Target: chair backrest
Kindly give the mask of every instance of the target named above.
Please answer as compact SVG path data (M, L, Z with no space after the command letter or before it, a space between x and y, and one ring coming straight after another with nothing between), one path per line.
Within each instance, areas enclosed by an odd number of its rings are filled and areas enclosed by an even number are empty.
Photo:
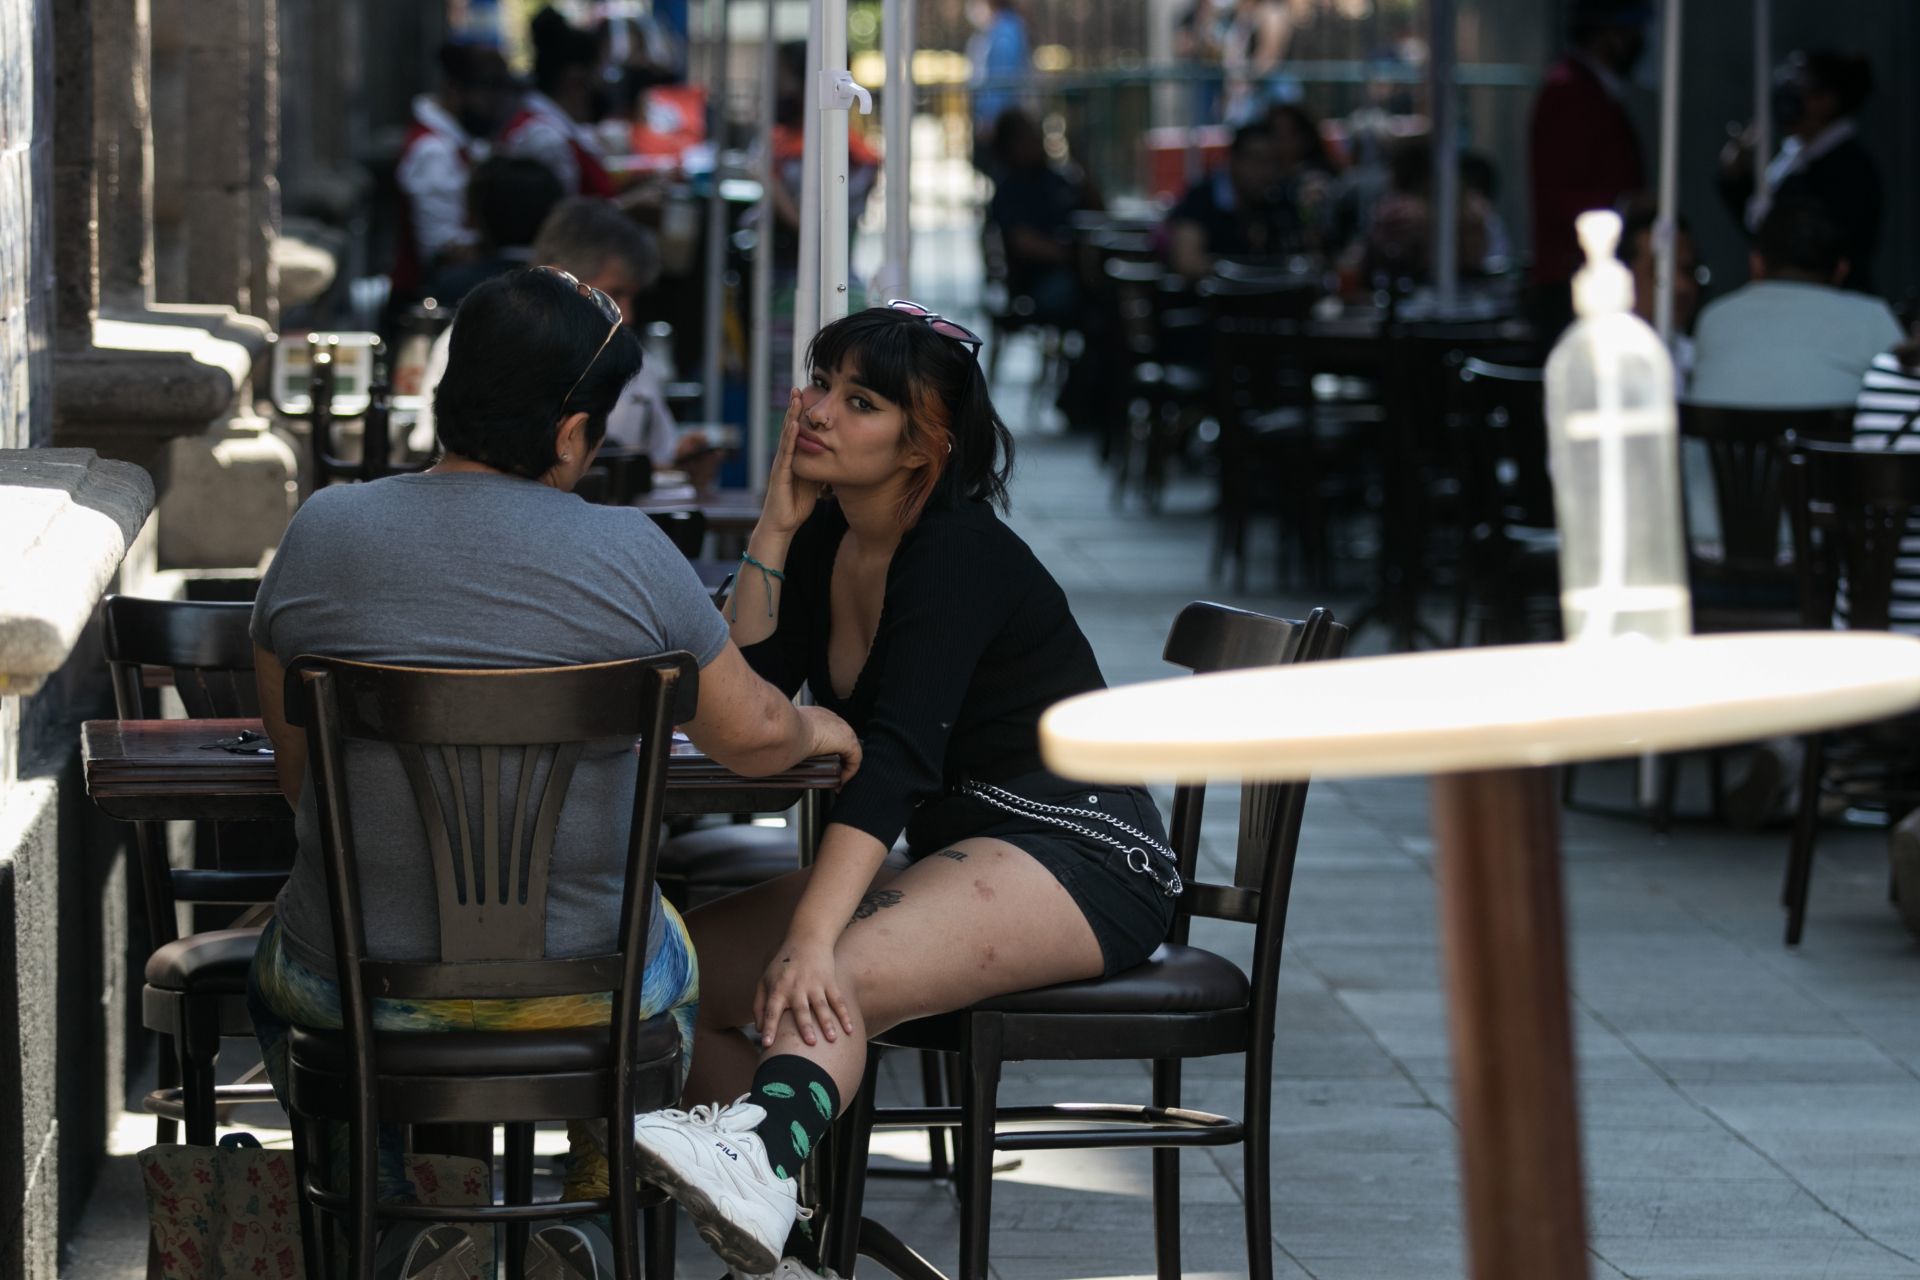
M176 601L109 595L102 604L103 640L119 718L144 719L143 667L168 670L189 718L252 718L261 714L254 681L254 645L249 633L252 605L244 603Z
M708 529L708 521L705 513L697 509L677 509L672 510L649 511L648 515L682 554L690 560L698 558L703 549Z
M1843 442L1850 438L1852 406L1799 409L1779 409L1681 404L1679 424L1681 437L1701 442L1708 456L1721 540L1721 555L1699 558L1690 546L1690 557L1724 572L1755 577L1771 577L1783 574L1781 536L1787 498L1783 479L1787 451L1799 440Z
M1308 384L1300 359L1299 334L1319 293L1318 285L1304 283L1296 277L1224 275L1202 281L1197 290L1209 316L1207 347L1211 358L1213 407L1225 428L1241 414L1305 401Z
M286 676L289 719L308 731L314 795L324 851L338 967L343 985L363 983L384 997L455 998L562 995L614 990L637 1003L672 727L693 717L697 693L697 665L690 654L678 653L584 666L519 670L444 670L398 667L314 657L296 659ZM544 958L548 877L558 824L579 761L587 745L635 739L638 778L629 828L620 953L574 959ZM367 955L346 751L349 741L389 745L405 773L427 841L439 912L439 962L380 961Z
M170 677L189 719L254 718L260 714L255 681L254 645L249 633L252 605L245 603L173 601L109 595L102 603L103 642L118 718L139 719L148 717L147 672ZM163 823L135 822L134 840L151 942L157 948L179 937L179 903L240 905L271 901L285 881L287 866L276 865L280 854L291 851L291 827L285 823L282 840L261 833L262 824L240 824L252 830L246 846L264 865L246 867L229 865L221 833L229 824L203 824L202 866L174 867Z
M1277 971L1301 819L1308 790L1308 782L1243 783L1232 885L1221 886L1195 879L1205 787L1194 783L1176 788L1170 834L1187 889L1178 901L1172 940L1186 942L1192 916L1239 921L1256 925L1255 980ZM1315 608L1304 621L1285 620L1213 603L1197 602L1184 608L1172 627L1163 652L1164 659L1197 674L1331 659L1342 653L1348 632L1325 608Z
M1503 364L1467 355L1458 361L1461 443L1463 516L1468 529L1520 526L1551 528L1555 522L1543 403L1544 369Z
M1841 444L1802 440L1794 445L1788 467L1788 484L1795 550L1795 568L1804 626L1823 629L1842 621L1851 629L1891 630L1896 605L1916 616L1900 619L1904 630L1920 626L1920 598L1899 593L1901 543L1920 537L1915 518L1920 505L1920 453L1856 448Z

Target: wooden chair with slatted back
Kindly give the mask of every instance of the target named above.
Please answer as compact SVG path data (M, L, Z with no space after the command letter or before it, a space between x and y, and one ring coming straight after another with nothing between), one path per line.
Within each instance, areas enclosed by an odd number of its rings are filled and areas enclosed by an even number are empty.
M888 1265L901 1257L883 1231L858 1235L869 1139L873 1127L915 1128L944 1123L960 1128L961 1235L959 1280L986 1280L994 1153L1049 1149L1145 1147L1153 1148L1153 1214L1158 1277L1173 1280L1180 1275L1179 1149L1242 1144L1246 1171L1245 1220L1250 1280L1270 1280L1272 1273L1269 1128L1277 988L1286 918L1307 782L1244 784L1231 884L1211 884L1196 879L1204 785L1177 789L1169 831L1184 883L1169 940L1142 965L1118 975L1001 996L955 1012L903 1024L875 1038L875 1045L959 1053L965 1082L959 1108L874 1109L879 1053L870 1054L866 1081L843 1121L827 1252L839 1273L852 1275L856 1254L865 1253ZM1324 608L1293 622L1205 602L1182 610L1165 645L1166 660L1197 673L1337 658L1348 634ZM1151 1060L1152 1105L1063 1104L999 1108L998 1089L1005 1061ZM1184 1059L1244 1053L1241 1120L1182 1108L1181 1079ZM1198 917L1253 925L1252 962L1248 969L1189 942L1191 924ZM1066 1128L997 1132L1001 1123L1049 1122Z
M214 867L173 867L169 857L165 825L154 821L132 824L152 948L146 967L142 1004L144 1026L160 1035L156 1088L146 1099L146 1108L158 1116L159 1141L172 1141L183 1119L188 1143L210 1145L214 1140L218 1103L257 1100L265 1095L264 1086L215 1089L214 1074L221 1038L252 1038L245 1000L246 977L259 936L259 926L180 933L179 908L196 904L247 905L271 902L285 882L292 852L291 813L284 824L220 824L212 840ZM170 601L110 595L102 604L104 645L119 718L147 718L155 701L149 679L173 686L190 719L257 718L250 604ZM245 860L256 866L227 866Z
M288 667L286 704L290 722L307 731L344 1024L339 1031L295 1026L289 1037L289 1083L302 1197L313 1210L345 1224L351 1275L371 1276L376 1221L472 1221L507 1225L510 1259L519 1257L529 1221L610 1214L618 1280L641 1275L631 1134L632 1115L678 1102L681 1040L672 1014L639 1018L672 727L695 716L698 670L691 654L675 652L617 662L532 670L428 670L303 656ZM637 738L635 793L624 834L613 820L606 834L624 845L625 878L614 948L602 954L558 959L546 955L549 869L576 768L586 751ZM396 753L427 837L438 908L438 958L428 962L381 958L367 934L348 747ZM506 1204L463 1210L377 1202L377 1132L380 1125L507 1125ZM574 996L611 991L608 1021L594 1026L520 1031L376 1031L374 999L461 1000ZM609 1126L610 1192L593 1201L532 1203L532 1124L560 1120L602 1120ZM351 1131L352 1183L345 1193L310 1180L330 1121ZM672 1209L664 1201L648 1222L648 1276L672 1276ZM309 1232L308 1275L333 1274L331 1259L316 1256L335 1236Z

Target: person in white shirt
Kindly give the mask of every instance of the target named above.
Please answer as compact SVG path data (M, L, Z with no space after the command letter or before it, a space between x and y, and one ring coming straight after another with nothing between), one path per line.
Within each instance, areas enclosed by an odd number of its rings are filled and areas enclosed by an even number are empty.
M1760 228L1749 264L1754 281L1709 305L1702 313L1695 334L1695 363L1687 398L1701 404L1786 408L1851 404L1874 357L1902 340L1902 330L1889 308L1878 298L1844 289L1851 265L1845 254L1845 232L1823 206L1807 200L1775 200Z
M597 117L594 89L600 58L600 44L595 34L573 27L551 6L542 8L532 20L531 33L535 48L534 89L524 95L519 112L507 123L499 143L504 154L541 161L555 173L567 194L611 198L617 193L597 134L586 121Z
M466 217L466 191L472 167L486 157L489 138L501 122L510 99L511 80L504 60L496 48L451 42L440 49L441 84L435 93L414 98L411 119L394 177L404 200L392 280L395 293L406 298L414 295L435 269L471 251L477 236Z
M558 267L607 294L618 306L628 325L635 324L635 299L656 281L661 267L658 248L652 234L606 201L577 196L561 202L542 225L529 257L533 263ZM667 404L658 370L644 364L639 374L626 386L608 417L606 444L647 452L657 468L712 457L708 440L699 432L680 433ZM416 454L424 456L436 448L432 393L445 369L452 326L436 339L422 382L429 391L408 443Z

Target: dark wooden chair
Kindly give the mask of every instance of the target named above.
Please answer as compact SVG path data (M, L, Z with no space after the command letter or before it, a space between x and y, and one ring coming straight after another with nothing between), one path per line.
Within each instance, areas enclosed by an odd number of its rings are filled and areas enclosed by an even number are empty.
M1920 532L1920 453L1853 448L1847 445L1803 440L1795 445L1786 470L1803 625L1810 629L1893 630L1917 631L1920 623L1904 615L1917 604L1901 592L1899 559ZM1910 715L1847 731L1803 736L1799 796L1783 889L1787 946L1798 945L1803 934L1822 795L1839 794L1853 807L1883 809L1891 822L1920 803L1920 717Z
M1786 460L1790 449L1798 440L1845 442L1851 438L1852 405L1804 409L1775 409L1681 404L1679 422L1682 440L1696 442L1708 459L1718 537L1700 545L1688 540L1688 566L1695 633L1796 628L1800 623L1799 599L1787 530Z
M215 1068L222 1037L253 1038L245 997L247 973L261 932L258 926L180 932L180 907L198 904L241 906L272 902L286 879L292 856L291 818L283 824L220 824L208 833L212 866L173 867L164 823L136 822L133 834L151 945L142 995L143 1026L159 1035L156 1088L145 1099L146 1110L158 1116L158 1141L173 1141L183 1120L189 1144L213 1144L219 1104L271 1100L265 1084L215 1088ZM104 646L119 718L136 719L156 714L147 675L175 688L190 719L258 717L249 604L169 601L110 595L102 604Z
M705 513L697 509L652 510L647 513L653 521L668 537L681 554L690 560L698 558L703 550L708 530L708 520Z
M1559 634L1558 544L1543 405L1544 371L1466 356L1457 361L1458 416L1456 454L1460 468L1459 551L1453 644L1467 644L1470 623L1478 643L1508 643L1555 637Z
M1106 296L1112 309L1108 329L1118 337L1126 413L1113 423L1105 455L1115 469L1113 496L1117 504L1133 489L1151 511L1158 509L1168 463L1208 398L1207 313L1182 279L1169 274L1159 263L1114 256L1105 260Z
M1180 1276L1179 1148L1243 1144L1248 1275L1254 1280L1272 1277L1269 1130L1277 987L1288 902L1307 783L1244 785L1232 885L1201 884L1195 878L1205 788L1182 786L1175 795L1170 833L1185 883L1169 941L1144 964L1121 975L1002 996L958 1012L904 1024L879 1037L875 1044L960 1053L964 1083L960 1108L875 1110L876 1054L870 1059L866 1083L842 1123L828 1248L834 1267L850 1275L857 1250L887 1261L885 1240L862 1249L858 1234L869 1136L875 1126L912 1129L942 1122L959 1126L961 1230L959 1280L986 1280L994 1152L1067 1148L1152 1147L1156 1273L1164 1280ZM1303 621L1286 621L1213 604L1195 603L1181 612L1164 647L1167 660L1197 673L1338 657L1348 633L1320 608ZM1153 1061L1152 1105L1065 1104L1000 1108L997 1101L1003 1062L1023 1060L1142 1060ZM1181 1107L1182 1060L1244 1053L1243 1116L1238 1120ZM1255 927L1251 971L1188 942L1195 917L1235 921ZM1067 1124L1066 1128L999 1132L997 1122Z
M289 720L307 729L344 1018L341 1032L294 1028L289 1043L291 1105L304 1205L345 1222L351 1275L371 1276L376 1220L493 1222L508 1226L509 1258L520 1258L529 1221L610 1213L619 1280L641 1275L630 1128L635 1112L673 1105L681 1088L679 1035L672 1017L638 1018L672 725L693 718L698 674L691 654L671 654L589 666L506 672L407 669L317 658L299 658L287 674ZM626 880L616 952L568 959L544 957L547 881L555 834L577 762L587 744L637 738L637 782L626 842ZM439 904L440 958L437 962L386 962L368 954L346 756L348 742L390 744L406 773L430 846ZM506 1203L461 1209L375 1203L378 1125L507 1125ZM609 1023L591 1028L518 1032L375 1032L371 1002L376 997L476 999L570 995L612 991ZM532 1124L575 1119L607 1122L611 1191L603 1199L532 1203ZM351 1186L344 1194L309 1179L329 1121L345 1122L350 1135ZM672 1276L672 1207L663 1201L649 1214L647 1276ZM308 1275L324 1275L316 1235L309 1231Z
M1319 473L1314 420L1308 408L1309 380L1300 361L1300 330L1319 291L1318 286L1291 276L1260 275L1242 271L1203 280L1197 289L1209 316L1210 345L1209 409L1217 424L1218 494L1211 568L1215 576L1231 561L1236 589L1247 588L1246 532L1255 515L1267 511L1277 516L1282 563L1290 546L1308 544L1319 532L1325 516L1316 503Z
M624 505L651 491L653 483L653 460L646 451L606 445L597 454L593 464L575 485L574 492L589 502L601 505Z

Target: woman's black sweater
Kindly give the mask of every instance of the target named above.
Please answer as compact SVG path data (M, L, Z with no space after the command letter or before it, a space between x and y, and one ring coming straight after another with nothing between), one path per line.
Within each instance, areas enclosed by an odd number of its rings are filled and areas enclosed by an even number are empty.
M917 806L967 778L998 782L1042 769L1036 728L1043 710L1065 697L1105 687L1092 649L1070 611L1063 591L1022 540L983 502L927 512L902 539L888 568L882 613L868 658L847 698L836 696L829 673L830 587L834 563L847 523L836 502L823 500L790 545L776 631L742 651L753 669L790 696L807 683L818 703L845 718L863 742L863 762L834 805L829 817L892 844ZM738 608L752 608L758 594L751 585L738 598Z

